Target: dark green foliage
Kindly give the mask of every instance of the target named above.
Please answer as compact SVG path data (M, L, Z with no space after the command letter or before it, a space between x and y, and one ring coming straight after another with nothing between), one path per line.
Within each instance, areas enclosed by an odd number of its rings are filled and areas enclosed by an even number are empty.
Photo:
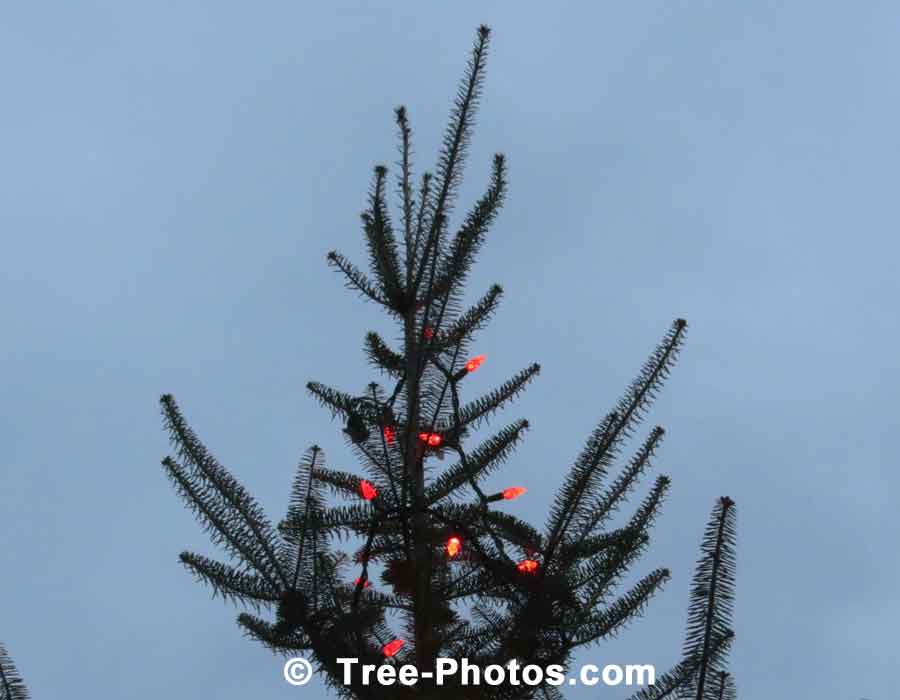
M696 678L698 667L701 659L700 655L695 653L688 656L669 671L657 677L654 685L641 690L632 696L629 700L675 700L684 689L691 687L692 680ZM714 636L709 653L711 658L719 659L726 654L733 642L734 636L730 630L727 634ZM736 696L729 697L725 695L728 700L736 700Z
M227 565L190 552L182 552L180 559L187 569L196 574L197 578L212 587L214 593L219 594L224 598L234 601L253 602L275 602L279 600L279 592L259 576L242 572Z
M509 459L529 425L518 419L470 449L466 439L521 392L541 370L535 363L479 398L464 404L460 395L470 372L465 366L474 334L493 316L503 291L496 284L469 309L462 304L465 280L506 197L505 157L497 153L487 189L451 236L449 224L482 87L490 31L481 26L451 114L434 175L425 173L416 192L411 171L411 132L405 107L395 110L401 153L398 182L402 223L394 229L385 199L387 168L376 166L367 209L361 215L369 266L368 276L338 252L328 253L328 262L344 275L347 286L382 308L398 325L399 348L372 331L365 336L367 360L396 384L388 390L373 382L359 395L310 381L308 391L339 420L364 475L327 468L321 448L311 447L298 467L286 516L275 529L243 487L212 457L187 426L171 395L162 396L161 407L176 453L162 462L174 485L236 566L184 552L181 561L219 595L249 604L260 616L243 613L238 620L246 633L280 654L306 652L338 694L353 698L407 696L414 692L398 687L343 685L336 657L380 661L382 646L398 637L406 642L396 660L432 670L436 656L465 657L481 667L517 658L521 664L568 664L575 648L612 637L637 617L670 575L666 568L649 572L628 590L618 590L648 543L650 529L669 488L669 477L660 476L623 527L611 528L609 522L648 471L664 430L655 427L614 479L609 475L672 367L685 338L686 322L676 320L616 407L591 433L556 497L546 527L539 531L513 514L516 506L482 490L484 479ZM556 688L436 687L421 681L415 697L560 698ZM714 668L726 643L721 624L715 623L705 639L712 640L699 655L693 640L685 661L662 680L676 689L697 675L700 666ZM449 537L460 538L463 550L453 556L445 549ZM339 545L350 539L356 551L344 554ZM363 486L378 495L362 501ZM519 566L531 561L532 572Z
M731 617L734 597L736 516L734 500L723 496L717 502L706 528L701 546L701 557L697 564L691 592L682 662L658 679L656 685L634 695L630 700L659 700L663 698L678 698L682 700L736 700L736 691L732 677L726 672L727 656L735 636L731 628Z
M4 646L0 643L0 700L27 700L31 697L29 692L7 652Z
M737 696L736 687L732 676L725 671L721 671L712 678L712 685L714 689L714 697L718 700L736 700Z
M705 531L701 547L701 557L697 564L692 587L687 626L683 650L685 655L698 655L700 659L696 676L690 684L682 689L681 697L696 700L712 700L718 698L720 693L734 692L728 681L723 682L721 674L725 671L726 655L714 656L710 653L714 638L730 632L734 598L735 566L736 511L734 500L723 496L717 502Z

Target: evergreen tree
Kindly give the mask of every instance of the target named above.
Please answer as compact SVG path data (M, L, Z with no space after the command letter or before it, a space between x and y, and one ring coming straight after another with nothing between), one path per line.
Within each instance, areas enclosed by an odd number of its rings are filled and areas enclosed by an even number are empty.
M8 655L7 651L4 646L0 643L0 700L28 700L30 695L14 664Z
M361 466L361 474L328 468L321 447L311 446L297 467L286 517L274 527L255 501L194 435L171 394L161 397L161 409L176 453L162 462L177 491L233 561L227 564L185 551L180 558L186 567L220 594L253 607L237 619L248 634L278 652L308 656L339 695L352 698L411 697L495 698L562 697L554 687L513 687L437 685L421 680L416 687L364 685L357 672L364 663L414 663L420 671L434 670L436 657L465 658L482 669L491 664L567 664L576 648L606 639L634 619L669 577L668 569L652 570L623 594L614 595L648 543L650 529L669 487L669 478L661 475L624 525L614 528L610 522L648 470L665 431L654 427L614 479L609 474L667 376L685 339L686 321L676 320L618 403L589 436L556 497L545 527L540 531L504 508L525 489L515 487L488 494L482 484L510 455L529 426L527 420L515 420L473 448L466 441L525 388L541 369L534 363L482 397L465 403L461 395L467 379L484 362L484 355L471 356L472 339L496 311L503 289L495 284L470 308L463 301L466 278L506 195L506 160L495 154L488 188L451 235L450 223L483 84L490 29L481 26L455 102L434 173L425 172L414 188L410 128L405 107L394 111L399 138L399 225L395 228L386 203L387 168L377 165L362 224L371 269L368 275L336 251L326 257L351 289L380 308L397 323L398 348L373 331L365 336L365 351L371 363L391 380L390 391L373 382L359 395L311 381L306 388L344 424L344 433ZM695 654L674 673L679 686L695 674L699 661ZM344 684L340 657L358 658L351 684ZM712 659L729 640L714 637L707 656ZM339 548L348 537L360 544L350 555Z

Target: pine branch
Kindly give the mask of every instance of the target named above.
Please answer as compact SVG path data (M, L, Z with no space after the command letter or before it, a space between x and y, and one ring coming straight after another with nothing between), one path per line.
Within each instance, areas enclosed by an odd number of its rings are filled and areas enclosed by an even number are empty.
M652 403L663 384L676 360L685 339L687 323L684 319L676 319L666 336L643 366L641 371L617 406L617 411L621 417L621 424L618 431L622 438L629 438L633 429L643 418L645 412Z
M161 463L177 491L199 520L215 545L224 546L231 555L261 575L270 587L278 588L278 579L264 549L259 545L252 531L243 521L236 519L231 511L216 498L200 479L189 473L187 469L167 456Z
M298 464L291 490L287 514L289 520L304 521L310 515L310 509L319 505L317 495L313 487L313 483L325 469L323 465L325 461L324 453L319 446L313 445L306 452Z
M31 696L16 667L2 643L0 643L0 700L28 700Z
M384 182L387 172L384 166L378 165L375 169L375 181L370 196L370 210L361 214L364 230L369 251L371 269L381 284L381 297L389 301L395 310L402 312L404 301L404 286L402 282L397 246L384 197Z
M695 685L683 691L682 697L706 700L711 696L709 678L724 670L724 659L714 659L710 653L711 646L715 637L729 632L734 596L736 517L734 501L727 497L721 497L717 502L705 531L701 547L701 557L697 564L691 594L684 645L685 656L699 653L698 673Z
M485 510L483 516L489 525L495 528L497 535L524 550L540 551L544 545L544 540L542 535L528 523L511 514L491 509Z
M281 558L287 570L292 572L288 586L289 590L296 590L300 581L304 583L304 589L316 588L318 582L317 575L317 562L319 553L324 554L328 530L320 528L324 506L315 484L320 471L324 469L324 453L317 445L313 445L299 462L293 483L285 522L293 523L293 527L282 528L281 532L285 541L281 551Z
M499 153L493 159L491 181L487 191L471 210L462 226L456 235L450 250L439 266L439 273L433 285L435 289L440 290L441 296L453 293L463 284L478 252L483 244L487 230L494 221L504 203L507 183L506 177L505 156Z
M610 413L593 431L580 455L567 475L563 486L558 493L551 511L551 518L548 525L549 557L562 541L568 526L584 499L590 495L593 485L603 477L612 458L609 452L619 420L618 414Z
M386 372L395 377L403 377L405 373L405 359L402 355L391 349L383 339L375 331L367 333L364 348L372 365L381 371Z
M644 533L648 532L658 513L664 499L667 494L671 484L671 479L665 475L658 476L650 493L643 501L629 522L627 529L631 530L635 532Z
M626 527L619 530L616 544L609 544L603 548L601 558L595 560L600 566L601 571L597 573L587 587L588 591L584 605L589 608L593 606L606 595L609 589L627 573L628 568L643 552L649 540L649 530L656 516L670 485L669 477L660 476L651 491L634 514ZM562 555L566 551L563 545L559 559L565 564L566 560ZM575 543L575 550L586 542L582 540Z
M260 560L263 570L285 582L285 575L276 556L277 540L273 529L262 509L238 481L212 457L184 420L172 396L167 394L160 399L164 420L177 454L193 468L189 478L192 488L184 493L198 492L205 486L211 487L219 504L217 519L226 522L243 525L242 530L251 534L245 535L248 547L260 553ZM212 500L204 495L204 501L212 505Z
M458 462L441 474L425 491L425 503L430 505L444 498L452 496L460 487L489 475L507 459L529 424L527 420L522 419L503 429L480 445L468 455L466 460Z
M411 134L405 106L399 106L395 111L395 119L398 129L400 140L399 150L401 157L400 164L400 176L397 184L399 189L403 214L404 234L404 244L406 252L406 289L411 288L415 257L416 253L413 239L415 224L413 219L415 202L412 190L412 157Z
M493 315L497 308L503 292L501 285L494 284L476 304L458 316L454 322L444 332L436 333L428 347L430 352L434 354L439 353L453 352L477 331L484 327Z
M649 541L649 537L646 532L637 531L633 528L624 528L621 545L610 547L584 563L578 565L578 574L572 588L582 592L582 606L588 609L592 609L606 598L611 588L627 574L630 567L644 551Z
M557 687L550 686L543 686L539 690L541 700L563 700L564 697Z
M347 287L356 291L361 295L377 303L386 308L391 308L391 304L368 278L346 258L335 251L330 251L327 256L328 263L343 273L345 277L345 283Z
M563 543L559 549L559 560L564 561L575 561L593 558L611 548L627 546L634 540L636 532L630 528L622 528L613 531L579 539L570 543Z
M724 671L720 671L715 678L715 685L714 683L715 692L714 696L716 700L737 700L737 690L732 675Z
M320 468L315 471L314 478L318 482L331 488L334 493L351 498L359 499L361 478L353 474L346 472L323 468Z
M315 525L317 532L321 535L326 535L341 537L366 534L372 519L372 507L368 504L353 503L353 504L329 507L316 516ZM278 527L283 536L293 542L298 542L304 530L307 520L296 518L285 518Z
M377 422L380 418L380 414L366 401L360 398L317 382L307 382L307 391L323 406L329 409L333 418L339 416L345 420L354 415L358 416L369 422Z
M248 636L261 642L273 652L285 655L302 651L312 648L312 644L308 637L300 630L286 631L256 616L243 612L238 618L238 622Z
M665 432L661 427L657 426L650 435L622 473L610 486L590 509L591 515L585 522L581 530L580 536L585 537L606 522L617 510L619 505L638 482L639 478L650 465L650 461Z
M418 195L419 205L416 220L412 251L413 266L409 268L408 273L413 281L412 285L407 285L407 290L415 290L419 287L414 283L423 267L420 250L422 245L422 237L425 233L425 229L427 225L427 217L433 194L432 186L433 174L425 171L422 176Z
M280 591L274 589L261 577L239 571L227 565L190 552L182 552L179 557L182 564L200 580L212 587L214 594L221 595L224 599L251 604L258 608L260 603L276 603L280 597Z
M644 365L641 371L617 406L617 410L609 415L595 430L568 476L554 503L549 524L551 553L565 535L570 524L577 515L583 523L590 521L590 511L585 509L584 503L593 497L598 483L604 477L609 466L617 454L623 440L627 439L656 395L676 358L685 334L686 322L680 319L675 322L667 335Z
M512 378L499 387L488 394L462 407L459 412L459 419L462 426L476 429L489 420L490 415L505 406L510 401L521 393L531 380L540 373L540 364L534 363L518 373Z
M431 512L438 515L442 520L463 523L474 523L478 520L484 518L497 535L520 547L540 550L543 545L543 537L539 532L526 522L510 514L490 509L485 509L482 505L458 504L443 504L432 508Z
M698 653L685 658L669 671L657 678L655 684L638 692L630 697L629 700L674 700L683 688L689 687L691 682L696 676L700 658ZM720 635L713 641L711 654L714 658L718 658L727 653L733 641L734 635L730 631L724 635Z
M412 295L417 295L425 271L439 251L439 238L442 227L452 208L452 204L462 175L461 168L467 152L482 87L490 30L482 25L453 107L437 166L437 182L438 190L431 214L430 230L412 291Z
M437 180L439 184L438 211L449 211L462 177L462 168L471 138L475 115L482 90L490 30L483 24L479 29L465 75L460 85L443 142L437 168Z
M575 643L579 645L593 643L618 632L634 617L639 615L649 600L671 576L667 569L660 569L650 574L637 583L629 592L614 603L606 610L588 620L575 636Z
M635 693L629 700L663 700L667 698L674 699L678 690L690 681L696 671L696 661L687 660L680 663L656 679L654 684Z

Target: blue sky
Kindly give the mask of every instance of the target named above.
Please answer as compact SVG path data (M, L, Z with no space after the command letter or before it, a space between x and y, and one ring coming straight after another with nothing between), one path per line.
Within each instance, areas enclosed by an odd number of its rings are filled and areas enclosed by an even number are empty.
M743 698L889 698L900 616L896 509L900 381L897 264L900 19L892 3L660 2L544 5L459 3L143 3L139 2L21 3L6 9L0 29L0 238L0 385L6 406L0 426L0 541L3 553L0 635L37 697L327 697L320 683L296 690L283 683L278 659L240 635L233 608L215 600L177 564L180 550L213 551L170 487L158 462L169 451L157 409L158 394L172 392L199 434L277 519L285 509L294 465L309 444L320 443L333 467L354 468L338 428L303 389L311 378L352 391L373 379L360 348L366 330L387 328L375 308L355 300L323 258L333 247L365 263L359 220L374 163L396 160L392 109L408 105L419 169L432 168L451 102L478 24L494 28L485 92L458 210L462 212L487 183L492 153L505 152L510 168L509 198L471 278L472 299L496 281L506 288L505 303L479 343L488 358L471 392L484 392L534 360L542 363L542 376L504 418L528 417L534 427L497 482L531 487L515 511L538 525L586 435L615 401L674 318L687 317L691 328L684 354L649 418L669 431L656 468L674 479L671 495L638 572L667 564L674 578L641 619L619 638L581 653L578 662L672 664L678 657L692 570L705 520L717 496L728 494L738 502L738 581L732 666ZM566 696L624 698L624 691L577 689Z

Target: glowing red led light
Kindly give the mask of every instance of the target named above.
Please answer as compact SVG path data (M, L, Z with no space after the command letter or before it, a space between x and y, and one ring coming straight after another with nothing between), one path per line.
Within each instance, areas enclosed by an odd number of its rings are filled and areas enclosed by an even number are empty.
M527 489L523 487L512 487L505 489L502 493L504 499L508 500L512 500L516 498L525 493L526 493Z
M472 372L476 370L484 361L487 357L484 355L479 355L469 360L466 364L465 367L468 372Z
M367 588L371 585L369 581L365 580L363 583L363 588ZM354 584L358 586L360 584L361 578L362 577L359 577L355 579Z
M383 434L388 444L393 444L395 439L395 429L391 426L388 425L383 428Z
M439 433L429 432L420 432L418 435L418 439L431 447L439 447L443 442L443 437Z
M460 552L462 548L462 542L460 538L456 536L452 536L454 537L449 538L446 545L446 550L449 557L453 557L457 556Z
M363 499L369 501L374 499L377 495L377 491L373 485L366 480L360 480L360 493Z
M537 570L539 566L538 562L532 559L527 559L520 562L517 566L518 570L523 573L533 573Z
M403 646L405 642L399 639L395 639L384 646L382 650L384 656L389 658L395 655Z

